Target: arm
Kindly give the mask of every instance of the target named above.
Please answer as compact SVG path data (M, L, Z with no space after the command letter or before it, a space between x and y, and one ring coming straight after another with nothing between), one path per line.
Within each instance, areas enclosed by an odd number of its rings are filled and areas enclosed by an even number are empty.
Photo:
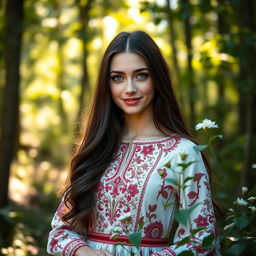
M47 252L52 255L56 255L71 256L75 255L76 250L81 247L86 245L86 243L83 237L76 232L70 229L70 227L63 222L61 218L61 216L65 213L66 209L66 207L64 203L64 201L61 201L57 210L56 211L51 223L52 229L49 234L47 248Z
M208 174L203 161L201 154L196 152L193 148L193 143L190 144L186 158L182 161L179 153L176 157L176 161L171 161L172 169L169 171L175 171L176 180L178 181L178 184L183 184L186 178L191 177L185 184L185 187L179 189L178 200L179 209L188 209L191 207L195 206L195 209L191 212L186 227L180 223L176 231L173 243L170 247L164 249L158 253L151 254L151 256L175 256L185 251L193 252L193 254L202 256L207 255L218 255L217 248L218 241L216 227L216 223L210 190ZM214 237L214 248L208 249L204 249L202 246L203 239L212 234ZM186 168L180 175L176 173L182 169L178 164L181 163L187 163L193 160L193 163ZM184 244L180 246L177 246L180 241L182 241L185 237L189 237L189 240ZM195 230L201 228L203 229L193 235L192 234L191 230Z

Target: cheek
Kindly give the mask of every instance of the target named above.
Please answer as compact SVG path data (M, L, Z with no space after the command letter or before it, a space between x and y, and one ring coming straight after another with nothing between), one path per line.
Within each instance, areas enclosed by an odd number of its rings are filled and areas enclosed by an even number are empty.
M112 97L116 97L114 96L117 95L117 89L115 87L111 86L111 93Z
M116 86L111 86L110 88L111 90L111 94L114 101L116 101L117 98L120 98L122 91L120 87Z
M140 91L144 94L150 95L151 93L153 96L154 92L154 87L152 81L148 82L142 85L140 89Z

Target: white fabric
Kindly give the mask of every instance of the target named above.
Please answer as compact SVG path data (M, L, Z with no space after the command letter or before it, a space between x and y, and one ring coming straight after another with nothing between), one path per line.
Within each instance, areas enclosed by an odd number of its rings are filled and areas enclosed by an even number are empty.
M60 205L54 216L47 249L49 254L56 255L73 255L75 250L86 243L93 249L106 249L116 256L126 256L131 255L126 251L132 249L138 255L176 255L188 249L196 255L220 255L218 248L218 238L216 230L216 223L212 204L207 172L202 159L201 153L197 153L194 149L195 144L187 139L174 135L169 137L157 140L147 141L122 142L111 163L103 175L96 191L96 204L90 222L89 231L101 234L113 234L113 230L119 230L119 234L125 236L138 231L142 226L142 233L144 238L152 239L169 238L173 222L175 209L185 209L198 204L191 214L186 227L180 224L176 230L173 244L163 247L140 247L139 252L135 247L127 246L117 246L103 242L96 242L81 236L68 228L61 220L59 216L63 213L63 201ZM201 247L202 239L210 234L214 234L216 247L206 250ZM178 248L175 244L187 236L190 236L191 240ZM200 228L205 228L192 237L189 230ZM182 173L179 164L192 162ZM187 177L186 188L181 188L173 183L182 184ZM126 213L127 219L120 220ZM172 184L168 179L172 179ZM192 239L196 242L191 243Z

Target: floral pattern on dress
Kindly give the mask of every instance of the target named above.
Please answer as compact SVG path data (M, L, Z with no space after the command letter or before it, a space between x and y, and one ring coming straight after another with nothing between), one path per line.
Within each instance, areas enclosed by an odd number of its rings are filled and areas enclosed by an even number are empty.
M152 256L177 255L185 250L189 250L200 256L209 255L219 255L216 222L211 197L208 175L200 153L195 152L193 148L194 143L184 138L175 135L163 139L152 141L135 141L129 144L125 141L121 143L110 164L102 176L96 190L96 200L94 209L91 215L88 230L88 238L72 231L62 222L60 213L65 209L61 203L52 222L53 229L50 233L48 243L48 253L55 255L64 255L64 248L73 243L74 247L79 240L82 246L86 244L95 249L107 249L115 256L129 256L127 250L137 250L136 247L127 246L123 247L114 245L115 242L93 241L90 237L90 233L102 234L106 236L111 236L113 230L118 230L120 236L125 237L134 232L141 230L143 238L154 241L158 239L168 239L174 218L174 213L177 208L184 209L196 205L190 216L190 220L186 226L179 224L172 244L161 247L153 245L141 246L135 255ZM192 162L183 174L179 175L181 157L179 152L185 148L188 153L186 161ZM216 247L212 249L202 249L202 240L211 233L215 236ZM178 185L187 180L186 186L184 190L167 180L174 179ZM191 237L190 241L178 247L177 243L186 237ZM190 231L197 228L204 228L192 237ZM129 221L123 221L122 217L130 213ZM68 255L73 256L73 248ZM170 161L170 166L166 165Z

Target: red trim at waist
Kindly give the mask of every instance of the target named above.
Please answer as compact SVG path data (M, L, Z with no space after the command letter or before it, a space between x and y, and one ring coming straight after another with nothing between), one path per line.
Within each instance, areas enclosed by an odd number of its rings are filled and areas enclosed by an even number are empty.
M112 234L96 233L89 233L88 236L89 240L96 242L111 244L115 244L119 242L125 243L126 246L133 246L129 241L128 236L120 235L118 235L118 239L111 239ZM140 246L145 247L163 247L168 246L168 239L166 238L144 238L146 237L142 238Z

